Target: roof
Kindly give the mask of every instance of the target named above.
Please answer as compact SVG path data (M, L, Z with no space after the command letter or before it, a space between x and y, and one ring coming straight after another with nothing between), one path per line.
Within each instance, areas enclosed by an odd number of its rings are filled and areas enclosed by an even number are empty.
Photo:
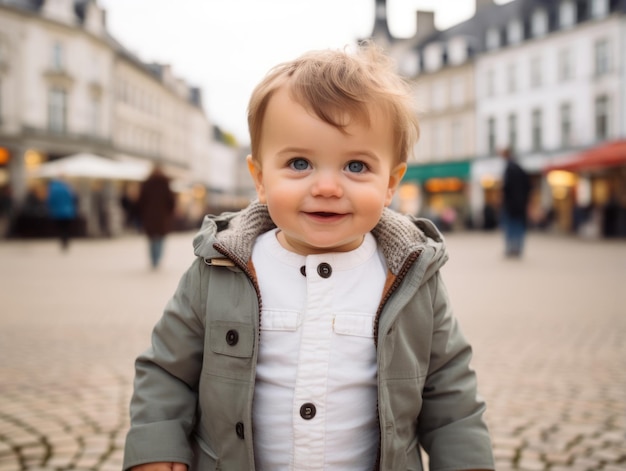
M521 20L523 27L523 39L528 38L530 33L530 23L533 12L540 8L546 9L548 16L548 33L558 30L559 9L562 0L514 0L508 3L488 5L478 8L473 17L452 27L445 30L437 31L423 39L413 46L413 50L422 51L429 44L435 42L445 42L454 37L463 36L471 38L471 54L486 51L486 37L485 32L489 29L494 28L500 31L505 45L505 37L504 33L508 24L515 19ZM591 0L574 0L577 6L577 24L591 18ZM619 11L626 12L626 1L620 0L609 0L609 7L611 12Z

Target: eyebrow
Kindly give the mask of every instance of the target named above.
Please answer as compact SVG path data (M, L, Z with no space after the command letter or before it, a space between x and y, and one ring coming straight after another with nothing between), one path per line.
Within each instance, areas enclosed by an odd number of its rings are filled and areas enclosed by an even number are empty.
M295 147L285 147L287 148L280 149L279 154L286 153L300 153L307 154L311 153L311 150L307 148Z

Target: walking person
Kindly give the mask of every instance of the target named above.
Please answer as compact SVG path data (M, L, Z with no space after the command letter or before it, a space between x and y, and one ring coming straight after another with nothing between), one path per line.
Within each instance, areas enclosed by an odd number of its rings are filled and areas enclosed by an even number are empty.
M77 198L76 194L69 184L62 179L54 179L49 182L46 203L49 217L54 221L61 245L62 251L68 251L73 225L77 215Z
M527 226L527 212L531 186L529 177L525 170L516 162L513 153L510 148L506 148L501 151L501 155L505 162L505 167L503 179L502 221L505 239L505 256L510 257L521 257L523 253L525 237Z
M175 206L175 196L170 187L170 179L163 171L160 165L156 165L146 180L142 183L138 200L137 205L143 229L148 238L150 262L153 269L158 268L162 258L165 238L171 229Z
M12 189L10 183L0 187L0 239L10 236L13 222L13 205L14 207Z
M253 92L248 111L251 145L248 165L259 199L240 212L207 217L194 241L195 257L152 333L152 347L137 358L130 431L127 436L123 469L136 471L267 470L422 470L421 446L429 453L430 470L494 470L490 437L482 416L486 407L477 391L476 377L470 366L471 350L455 318L440 270L448 258L443 237L431 221L402 215L388 208L407 167L407 159L418 137L418 125L409 86L395 74L391 62L372 44L351 55L346 51L316 51L274 68Z

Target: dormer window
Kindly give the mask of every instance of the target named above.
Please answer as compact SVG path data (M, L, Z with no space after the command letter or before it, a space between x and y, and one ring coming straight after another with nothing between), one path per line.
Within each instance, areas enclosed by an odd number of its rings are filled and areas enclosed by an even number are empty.
M424 57L425 67L426 71L430 72L438 70L442 67L443 63L443 54L442 45L438 43L432 43L425 47L424 53Z
M559 27L562 29L570 28L575 24L576 18L576 4L571 0L562 0L559 6Z
M592 0L591 5L591 14L593 18L602 18L608 15L608 0Z
M488 50L493 50L498 48L501 46L500 41L500 33L498 29L494 28L488 28L486 35L486 46Z
M517 44L521 42L523 38L523 30L521 21L516 19L510 22L507 27L507 39L509 44L512 45Z
M548 17L547 12L543 9L538 9L533 13L532 18L532 22L531 26L532 30L532 37L540 37L545 35L548 31Z
M419 67L419 58L417 54L413 53L406 53L401 59L399 63L402 74L408 77L414 77L420 72Z
M451 65L456 65L464 63L468 57L468 49L467 40L461 37L457 37L451 39L448 44L448 60Z

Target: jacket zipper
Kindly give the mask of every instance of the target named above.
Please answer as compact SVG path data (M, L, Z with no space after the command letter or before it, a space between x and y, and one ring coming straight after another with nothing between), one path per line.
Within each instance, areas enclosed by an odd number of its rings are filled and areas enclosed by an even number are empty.
M422 251L416 251L409 254L389 289L385 293L380 303L376 313L374 329L374 339L376 351L378 349L378 340L379 320L383 309L389 299L398 288L408 272L418 258ZM377 418L380 437L377 455L373 471L379 471L381 468L383 432L380 425L380 404L377 400Z

